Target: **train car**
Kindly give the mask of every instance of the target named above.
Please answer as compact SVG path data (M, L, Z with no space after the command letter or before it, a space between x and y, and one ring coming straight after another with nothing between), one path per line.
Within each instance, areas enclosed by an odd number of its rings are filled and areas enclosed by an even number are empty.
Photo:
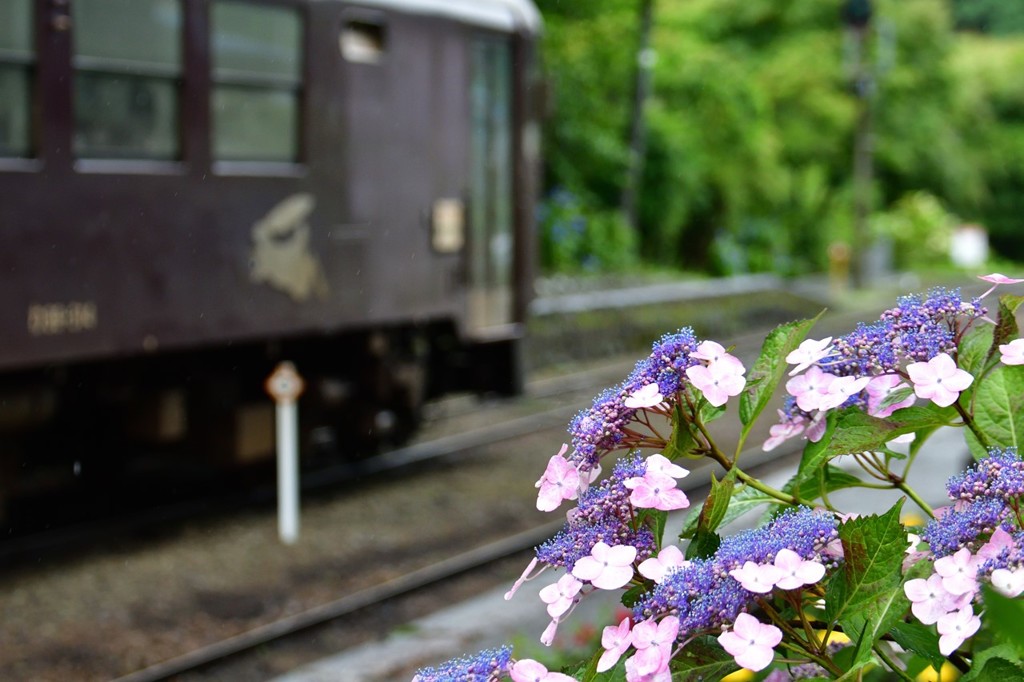
M195 443L197 451L243 463L272 452L272 407L262 385L279 360L292 360L308 385L298 407L306 443L339 441L346 447L400 440L414 430L423 400L454 390L516 392L521 377L517 351L530 290L539 138L536 111L538 12L529 0L2 0L0 9L0 473L9 486L32 453L25 441L47 439L76 463L79 449L126 438L150 443Z

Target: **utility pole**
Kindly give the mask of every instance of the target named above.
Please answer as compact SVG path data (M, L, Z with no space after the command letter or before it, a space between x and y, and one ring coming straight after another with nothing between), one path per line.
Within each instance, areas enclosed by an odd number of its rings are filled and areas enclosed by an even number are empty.
M851 251L851 270L854 288L862 288L866 283L866 255L872 244L869 222L872 207L873 173L873 144L872 103L874 91L873 69L867 56L867 45L872 13L870 0L847 0L843 10L843 18L850 30L853 40L853 88L857 103L857 115L854 133L853 174L853 243Z
M631 113L629 149L627 163L627 173L620 201L620 208L629 228L634 232L638 231L637 210L637 198L646 148L646 129L644 115L645 106L651 90L651 74L655 59L654 50L650 47L653 18L653 0L640 0L640 17L633 104Z

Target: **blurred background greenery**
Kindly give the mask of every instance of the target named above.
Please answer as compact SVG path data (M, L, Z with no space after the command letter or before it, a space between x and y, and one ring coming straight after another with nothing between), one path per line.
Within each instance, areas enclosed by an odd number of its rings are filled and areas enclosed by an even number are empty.
M544 56L548 90L545 126L545 193L539 216L543 267L548 272L605 272L638 269L664 269L717 275L769 271L791 276L828 270L830 256L873 240L886 246L893 268L948 267L951 235L962 223L984 226L996 259L1024 261L1024 0L871 0L872 18L860 41L844 16L845 0L536 0L545 18ZM873 165L867 228L856 228L853 159L860 107L869 101ZM638 63L649 64L649 85L635 108ZM629 196L631 148L640 149L635 197ZM643 50L644 11L651 20L647 51ZM639 142L634 130L634 111L642 112ZM869 86L857 90L857 73L869 75Z

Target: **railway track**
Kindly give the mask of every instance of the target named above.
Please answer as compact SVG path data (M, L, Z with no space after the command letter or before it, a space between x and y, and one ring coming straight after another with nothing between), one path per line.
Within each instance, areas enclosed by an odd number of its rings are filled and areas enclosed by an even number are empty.
M293 653L293 649L308 649L312 639L324 639L333 651L384 634L415 615L413 604L459 575L468 583L504 564L490 582L505 582L515 571L508 558L521 556L561 525L534 511L532 483L564 434L564 423L600 389L623 378L637 357L597 363L577 372L532 380L525 400L484 406L454 402L435 406L439 415L421 441L373 459L307 476L306 484L314 491L304 517L304 539L296 550L275 549L269 510L194 523L161 537L123 542L104 540L92 555L44 567L43 576L26 567L12 571L0 596L0 636L22 659L0 663L0 677L7 679L79 679L160 680L251 679L247 674L218 673L225 665L258 670L262 680L329 652ZM122 562L137 582L132 588L146 597L122 603L118 597L87 599L70 614L42 611L34 615L33 626L48 633L49 640L21 632L15 615L20 607L42 603L47 592L87 592L116 581ZM862 308L826 317L819 334L841 333L866 316ZM756 354L764 329L726 339L736 344L736 353L749 359ZM748 453L747 465L777 466L789 452ZM707 475L686 478L695 497ZM345 635L321 635L332 628L347 630ZM80 653L68 653L68 642L74 642ZM457 593L441 599L457 600L467 595ZM385 614L373 626L370 614ZM102 627L93 627L99 609ZM90 656L79 650L94 647Z

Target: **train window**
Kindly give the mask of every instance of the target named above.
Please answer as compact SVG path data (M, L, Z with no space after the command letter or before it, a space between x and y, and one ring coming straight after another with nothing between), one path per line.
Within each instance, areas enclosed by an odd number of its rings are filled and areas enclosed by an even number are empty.
M72 4L74 33L75 100L74 153L80 158L120 158L173 159L179 155L179 94L182 71L182 21L180 0L78 0Z
M299 12L293 8L225 0L213 5L211 19L213 82L211 105L213 157L219 161L268 161L291 162L298 160L299 134L299 105L302 83L302 24Z
M345 23L340 38L340 46L343 57L350 62L373 64L379 63L385 51L386 41L385 25L380 21L350 20Z
M32 37L32 0L8 0L0 4L0 157L24 157L30 155L30 124L32 67L34 62L34 52Z

